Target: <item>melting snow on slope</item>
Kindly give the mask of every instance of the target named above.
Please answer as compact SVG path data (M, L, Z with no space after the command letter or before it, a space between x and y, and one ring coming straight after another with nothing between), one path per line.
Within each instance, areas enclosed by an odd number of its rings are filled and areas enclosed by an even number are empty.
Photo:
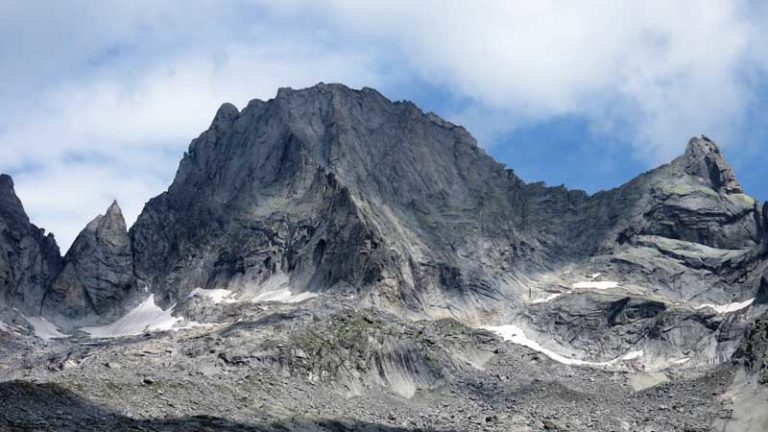
M108 325L93 327L84 327L80 329L87 333L92 337L97 338L111 338L138 335L148 331L157 331L178 330L202 325L195 322L189 322L182 318L172 316L174 306L164 311L154 303L154 295L150 295L147 299L120 319Z
M743 309L753 304L754 298L739 302L723 305L703 304L703 305L696 307L696 309L711 308L715 310L716 312L721 314L734 312Z
M569 365L600 366L608 366L616 364L620 362L627 361L639 358L644 355L644 351L633 351L615 359L605 362L593 362L565 357L541 346L538 342L528 338L520 328L514 325L506 325L502 326L496 326L480 327L498 334L505 340L520 345L525 346L531 349L539 352L558 362Z
M44 340L47 340L59 338L67 338L71 335L64 334L52 323L42 317L24 317L33 328L34 334L38 337Z
M289 283L289 279L288 275L282 273L278 273L273 275L258 287L254 288L262 291L253 298L253 303L266 302L293 303L298 303L318 296L318 293L306 292L293 294Z
M561 296L563 294L561 293L556 293L548 296L544 298L538 298L531 301L531 304L547 303Z
M287 288L283 288L276 290L263 292L254 298L252 302L269 302L292 303L298 303L318 296L318 294L309 292L300 293L295 295Z
M223 289L208 289L196 288L190 293L189 297L197 296L209 298L214 304L227 303L233 303L237 301L235 297L235 293L229 290Z
M575 283L571 288L578 289L596 289L601 290L614 288L618 288L619 286L618 282L612 281L597 281L593 280L591 281L583 281Z

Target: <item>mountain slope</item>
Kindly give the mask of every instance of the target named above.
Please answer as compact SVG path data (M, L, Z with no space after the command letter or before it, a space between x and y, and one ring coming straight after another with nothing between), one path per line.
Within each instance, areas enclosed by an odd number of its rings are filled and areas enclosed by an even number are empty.
M372 89L356 91L340 85L320 85L302 90L281 89L273 101L253 101L241 112L227 103L220 108L210 128L192 143L168 192L150 201L131 232L137 276L168 304L196 288L222 288L259 293L276 277L288 277L292 291L342 290L358 294L363 302L419 316L452 316L475 321L486 315L502 316L521 303L533 280L574 265L620 274L681 301L706 291L703 299L730 300L754 288L725 289L739 276L736 262L746 261L761 239L758 204L744 193L716 144L707 138L693 138L683 156L616 189L590 196L582 192L525 183L486 155L464 129L422 112L409 102L391 102Z
M11 178L6 175L0 175L0 303L18 308L25 313L38 315L43 295L60 268L60 253L52 234L45 235L43 230L31 224L18 197L16 196Z
M79 320L89 321L94 315L106 319L115 319L123 310L124 301L130 296L136 294L131 245L123 215L118 203L114 202L104 214L93 219L75 240L64 258L64 265L43 299L42 307L45 315L56 317L58 322L75 322Z
M409 103L391 103L373 90L354 91L338 85L322 85L303 91L283 90L270 102L254 101L239 114L233 106L223 105L209 130L192 143L168 192L150 202L132 230L138 274L162 291L228 285L230 281L240 288L255 286L277 273L290 273L292 284L299 290L324 290L335 286L355 289L377 286L377 292L367 291L371 301L402 305L416 311L424 310L421 295L434 286L451 284L458 295L468 288L491 291L488 281L461 273L457 250L468 254L491 248L477 219L493 221L495 243L503 249L518 249L523 253L533 250L517 239L515 219L521 218L516 198L522 183L485 155L463 129L424 114ZM247 239L247 247L234 239ZM162 231L166 238L154 237ZM340 232L342 226L353 232Z

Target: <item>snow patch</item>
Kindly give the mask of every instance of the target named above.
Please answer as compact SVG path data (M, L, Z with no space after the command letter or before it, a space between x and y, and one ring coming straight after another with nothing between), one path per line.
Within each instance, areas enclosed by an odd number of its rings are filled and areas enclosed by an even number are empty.
M618 288L619 286L618 282L612 281L597 281L594 280L590 281L584 281L578 282L572 285L572 288L577 289L595 289L602 290L614 288Z
M592 281L596 280L602 274L599 272L595 273L593 273L590 277Z
M235 297L235 293L232 291L224 289L208 289L196 288L190 293L189 297L205 297L211 300L214 304L227 303L234 303L238 300Z
M531 301L531 304L535 304L551 302L553 300L563 295L562 293L556 293L548 296L544 298L538 298Z
M571 365L584 366L610 366L622 362L637 359L644 355L644 351L631 351L615 359L604 362L593 362L577 359L565 357L540 345L537 341L528 338L520 328L514 325L504 325L502 326L487 326L482 328L498 334L506 341L527 347L535 351L537 351L560 363Z
M253 303L269 302L290 303L298 303L319 296L317 293L307 292L294 294L289 282L289 276L283 273L278 273L273 275L259 286L251 289L250 291L258 293L252 299Z
M672 361L673 364L679 365L684 364L690 361L690 359L689 357L685 357L683 358L677 359Z
M754 298L739 302L722 305L704 304L696 307L697 310L705 308L709 308L714 309L717 313L722 314L734 312L748 307L753 304Z
M318 294L310 292L299 293L294 295L288 288L284 288L276 290L264 292L256 296L253 300L254 303L265 302L294 303L298 303L318 296Z
M52 323L43 317L29 317L23 316L33 328L34 334L38 337L46 341L51 339L62 338L67 338L71 335L64 334Z
M154 295L150 295L147 299L120 319L108 325L92 327L84 327L80 329L94 338L112 338L138 335L148 331L158 331L179 330L204 325L193 321L187 321L183 318L175 317L172 315L175 305L166 310L162 310L154 301Z

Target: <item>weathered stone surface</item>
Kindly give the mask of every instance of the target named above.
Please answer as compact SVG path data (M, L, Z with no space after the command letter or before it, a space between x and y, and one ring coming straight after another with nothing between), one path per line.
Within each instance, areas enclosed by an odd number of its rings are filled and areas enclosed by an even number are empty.
M703 180L715 191L729 193L744 193L744 190L737 180L734 172L730 166L722 156L719 147L705 135L700 138L693 138L690 140L683 159L685 172L690 175L696 176Z
M63 269L54 281L43 302L43 309L46 314L57 318L63 322L70 320L82 320L98 316L104 318L112 318L122 310L124 300L134 293L135 284L131 246L125 222L120 208L115 201L108 209L106 213L93 219L77 237L64 259Z
M60 253L52 234L45 235L44 230L31 224L20 201L15 193L12 179L3 173L0 177L0 303L18 308L28 314L39 314L41 301L45 291L60 269Z
M260 286L274 274L288 274L296 290L350 289L360 293L366 302L437 316L468 312L483 302L514 304L526 290L520 278L621 251L633 262L635 254L642 260L646 252L636 249L642 236L653 236L725 250L749 250L760 241L755 200L744 194L716 144L705 138L693 138L683 156L616 189L589 196L583 192L525 183L485 154L466 131L406 102L391 102L373 89L356 91L340 85L320 85L304 90L281 89L273 101L253 101L241 112L228 103L220 107L209 130L193 141L168 192L150 201L132 231L137 275L169 302L196 287L247 289ZM712 259L710 273L719 279L720 264ZM699 264L693 257L682 266ZM679 269L669 269L670 280ZM681 257L668 258L675 264Z
M149 203L132 230L138 276L170 298L198 286L207 287L228 286L242 289L262 283L274 273L288 273L297 290L360 289L370 302L391 304L419 311L424 292L438 288L452 290L457 299L476 288L493 290L499 283L483 274L481 260L469 263L456 254L490 254L488 265L517 258L547 250L518 241L515 230L531 231L523 222L522 183L515 176L485 155L465 130L417 110L411 103L393 103L371 89L356 91L337 85L320 85L302 91L282 89L273 101L252 103L239 114L226 104L219 111L210 129L193 142L169 191Z
M42 300L43 312L72 338L41 341L31 337L45 321L0 314L0 332L19 345L0 342L0 366L9 376L35 382L59 382L106 404L128 417L85 407L77 419L98 430L90 416L151 429L186 430L221 413L257 426L267 418L256 406L295 418L295 413L407 423L416 430L526 430L540 427L581 431L650 430L707 430L716 416L722 417L735 367L730 360L735 350L749 370L764 374L765 326L761 321L768 285L764 250L765 212L741 188L717 146L706 137L692 139L684 155L615 189L593 195L538 183L527 184L486 155L465 130L404 102L391 102L374 90L322 84L305 90L281 89L274 100L251 102L242 112L229 103L219 109L209 129L192 142L168 191L150 201L129 234L116 204L86 227L68 252L62 269ZM24 396L0 418L15 426L65 424L70 412L54 407L54 415L46 419L20 408L50 396L66 407L74 398L55 389L10 385L4 391ZM137 333L95 333L119 339L95 342L70 327L117 318L137 294L150 305L129 316ZM3 220L23 227L30 225L15 195L3 198ZM663 374L670 382L636 393L627 372ZM287 288L293 293L315 291L300 302L252 301L255 295ZM3 263L10 268L23 262L13 248ZM164 311L151 304L143 289L145 284ZM196 418L173 425L168 420L192 415ZM227 288L202 294L194 288Z

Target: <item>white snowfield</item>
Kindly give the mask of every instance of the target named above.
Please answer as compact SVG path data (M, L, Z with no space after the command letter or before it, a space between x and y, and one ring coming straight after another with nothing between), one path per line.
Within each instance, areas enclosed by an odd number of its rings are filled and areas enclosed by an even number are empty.
M178 330L195 327L203 325L192 321L188 321L182 318L172 316L175 305L165 311L155 304L154 295L150 295L147 299L120 319L108 325L92 327L84 327L80 329L94 338L112 338L138 335L148 331L159 331Z
M264 292L256 296L253 300L254 303L267 302L292 303L297 303L302 302L311 298L318 297L318 294L310 292L306 292L293 295L289 288L282 288L277 290L269 291Z
M735 312L748 307L751 306L754 301L754 298L741 302L737 302L723 305L704 304L696 307L697 310L701 309L708 308L714 309L717 313L722 314L728 313Z
M598 281L593 280L589 281L584 281L578 282L572 285L572 288L577 289L595 289L602 290L614 288L618 288L619 286L618 282L614 281Z
M563 293L555 293L543 298L538 298L531 301L531 304L547 303L550 302L563 295Z
M504 340L527 347L535 351L539 352L556 361L564 364L582 366L595 366L599 367L610 366L617 364L621 362L633 360L644 356L644 351L632 351L622 356L612 360L604 362L593 362L566 357L552 351L542 346L537 342L525 336L524 332L518 327L514 325L505 325L501 326L486 326L481 328L491 331L500 335Z
M38 337L46 341L51 339L62 338L67 338L71 335L64 334L52 323L42 317L29 317L23 316L30 324L33 328L34 334Z
M223 289L210 289L196 288L190 293L189 297L205 297L211 300L214 304L227 303L233 303L237 302L237 299L235 293L229 290Z

